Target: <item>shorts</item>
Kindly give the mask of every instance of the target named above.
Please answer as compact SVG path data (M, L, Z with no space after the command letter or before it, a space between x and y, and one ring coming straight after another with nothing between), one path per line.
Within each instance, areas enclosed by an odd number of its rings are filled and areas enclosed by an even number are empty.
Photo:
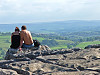
M26 45L24 42L22 47L25 48L29 48L34 47L34 43L30 45Z

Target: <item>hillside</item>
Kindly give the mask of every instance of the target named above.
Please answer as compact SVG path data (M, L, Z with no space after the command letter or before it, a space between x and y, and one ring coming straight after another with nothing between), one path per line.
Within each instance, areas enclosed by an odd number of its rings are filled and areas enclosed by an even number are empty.
M0 30L0 32L10 32L14 31L14 29L17 25L19 28L23 25L26 25L29 31L30 29L31 32L38 33L53 33L68 32L73 32L88 31L98 31L100 27L100 20L90 20L92 21L84 20L70 20L68 21L60 21L50 22L46 22L32 23L24 23L10 24L0 24L0 28L3 30Z
M17 55L19 54L13 50L9 49L8 53L7 54L7 58L5 59L9 58L13 58L13 60L1 60L0 63L0 75L6 75L4 74L11 75L99 75L100 73L100 43L99 45L95 45L87 46L87 48L85 49L63 49L57 50L53 51L55 50L50 50L50 48L46 46L41 46L38 50L30 49L32 50L27 50L23 49L24 53L24 57L23 55L23 52L21 52L22 54ZM10 56L9 54L10 51ZM14 54L11 54L12 53ZM13 57L10 57L11 56Z
M83 42L77 45L76 46L76 47L84 49L86 46L96 44L100 44L100 41L93 41L89 42Z
M100 44L100 35L99 35L100 33L98 32L94 32L90 33L92 32L87 32L87 34L86 35L89 36L91 35L93 37L86 37L85 35L85 33L79 32L75 33L77 32L75 32L67 34L67 37L62 36L55 34L40 34L32 33L33 39L38 39L36 40L40 41L41 45L48 45L52 50L61 49L62 49L66 48L64 49L68 48L66 49L74 48L78 48L76 47L84 49L85 46L92 44ZM7 33L1 32L0 35L0 60L4 59L5 54L8 48L10 47L11 43L10 41L11 37L11 32L5 32ZM96 33L98 36L94 36L96 35L92 33ZM65 32L63 35L66 34ZM81 36L82 35L84 36Z

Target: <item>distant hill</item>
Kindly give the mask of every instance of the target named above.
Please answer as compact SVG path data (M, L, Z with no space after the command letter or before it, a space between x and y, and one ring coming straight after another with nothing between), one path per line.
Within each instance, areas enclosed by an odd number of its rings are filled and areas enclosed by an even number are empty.
M40 33L45 33L56 32L60 33L58 32L72 32L87 31L99 31L100 27L100 20L84 21L86 20L71 20L69 21L62 21L50 22L46 22L32 23L25 23L11 24L0 24L0 32L10 32L14 31L14 29L17 25L19 28L23 25L26 25L29 31L30 29L31 32Z

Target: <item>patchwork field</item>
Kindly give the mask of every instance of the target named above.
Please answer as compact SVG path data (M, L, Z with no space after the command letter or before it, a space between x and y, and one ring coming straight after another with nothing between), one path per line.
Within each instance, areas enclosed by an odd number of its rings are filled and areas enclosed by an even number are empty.
M6 52L10 46L10 42L11 44L10 40L10 36L0 36L0 59L3 59L5 55Z
M89 42L83 42L77 45L76 47L78 47L84 49L86 46L94 44L100 44L100 41L93 41Z
M2 58L4 57L6 52L10 46L11 42L10 42L11 40L11 36L2 36L1 34L0 39L0 59L4 59ZM67 48L68 50L67 44L73 44L74 42L73 41L65 40L59 40L53 39L59 44L55 46L53 46L49 47L53 50L59 49L63 49ZM92 44L100 44L100 41L93 41L89 42L84 42L80 43L74 47L78 47L84 49L84 47L85 47ZM41 45L42 43L42 41L45 40L48 38L37 37L33 37L33 39L38 39L36 40L40 41ZM48 45L46 43L43 45ZM48 39L49 41L50 40L52 39Z

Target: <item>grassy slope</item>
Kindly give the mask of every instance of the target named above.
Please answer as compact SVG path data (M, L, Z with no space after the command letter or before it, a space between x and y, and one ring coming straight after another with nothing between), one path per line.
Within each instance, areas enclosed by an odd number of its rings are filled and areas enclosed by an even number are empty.
M0 47L1 49L2 47L2 51L0 48L0 59L1 61L3 59L5 54L6 54L6 52L8 49L10 45L10 36L0 36ZM4 52L4 54L1 53Z
M57 41L59 45L55 46L56 47L51 47L51 49L58 49L67 48L67 44L70 43L75 43L73 41L65 40L55 40Z
M54 47L49 47L53 50L58 49L67 48L67 46L65 45L58 45Z
M65 40L55 40L60 44L54 47L49 47L52 49L56 49L67 48L67 43L75 43L73 41ZM33 37L33 39L36 39L40 41L41 43L42 41L43 40L47 38L37 37Z
M90 42L83 42L77 45L76 47L83 48L84 48L89 45L94 44L100 44L100 41L94 41Z
M10 38L10 36L0 36L0 48L1 48L6 51L7 51L8 47L9 48L10 45L11 44L6 42L6 40L9 40L10 43ZM75 43L73 41L65 40L55 40L60 44L58 46L52 47L50 48L52 49L56 49L67 48L67 45L65 44L70 43ZM81 43L75 47L83 48L87 46L87 45L94 44L100 44L100 41L95 41L91 42L85 42ZM40 41L41 43L42 41L43 40L46 38L38 37L33 37L33 39L36 39Z
M41 41L45 39L46 38L39 37L33 37L33 39L37 39L39 42L43 42Z
M62 45L63 44L74 43L73 41L65 40L56 40L58 43Z
M10 36L0 36L0 48L4 49L3 50L7 51L7 48L9 48L10 44ZM5 42L8 40L9 42Z
M1 51L4 50L6 52L10 46L11 42L10 44L10 38L12 37L8 36L0 36L0 48L2 48L2 50L0 50L0 55L1 53ZM73 41L65 40L55 40L60 44L54 47L52 47L50 48L54 50L57 49L67 48L67 44L70 43L75 43ZM95 41L91 42L85 42L81 43L75 47L83 48L87 46L87 45L96 44L100 44L100 41ZM37 37L33 37L33 39L36 39L40 41L41 43L42 41L43 40L47 38ZM0 57L1 60L3 58L1 57ZM8 42L7 43L7 41L8 41Z

